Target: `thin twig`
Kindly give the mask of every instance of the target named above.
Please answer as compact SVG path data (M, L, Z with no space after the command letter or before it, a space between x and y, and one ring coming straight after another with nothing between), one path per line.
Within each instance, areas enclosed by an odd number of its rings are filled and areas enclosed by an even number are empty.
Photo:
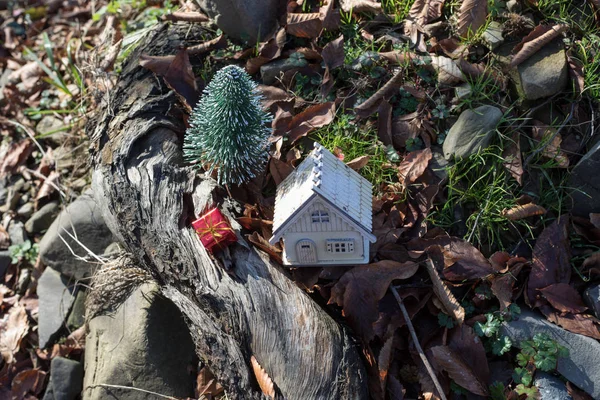
M45 157L46 153L43 148L36 139L35 137L35 133L28 127L21 124L15 121L9 120L10 119L4 117L0 117L0 122L4 123L8 123L13 125L19 127L25 131L25 132L30 138L38 148L43 156Z
M169 396L158 393L151 391L133 387L127 386L118 385L106 384L98 384L96 385L92 385L87 387L89 388L102 387L119 389L132 390L154 395L163 398L173 400L178 400L178 398L171 396Z
M404 305L402 300L394 286L389 286L398 303L410 332L412 338L419 355L427 370L441 399L443 400L447 400L445 396L444 392L421 346L419 342L415 331L411 321L408 313Z
M523 170L525 170L528 164L536 155L545 150L548 145L553 142L556 137L566 125L573 117L575 105L577 103L572 103L570 113L560 126L556 130L546 143L538 148L529 155L523 164Z

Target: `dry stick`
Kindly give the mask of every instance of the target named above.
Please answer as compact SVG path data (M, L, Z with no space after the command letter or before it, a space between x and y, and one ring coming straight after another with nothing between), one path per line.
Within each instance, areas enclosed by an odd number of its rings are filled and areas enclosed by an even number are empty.
M402 299L399 295L396 289L391 285L390 288L398 303L403 315L410 332L412 338L419 355L427 370L441 399L443 400L447 400L439 382L419 342L415 331L407 311L403 303Z
M199 12L174 12L165 15L164 19L171 21L180 21L200 23L209 21L208 16Z

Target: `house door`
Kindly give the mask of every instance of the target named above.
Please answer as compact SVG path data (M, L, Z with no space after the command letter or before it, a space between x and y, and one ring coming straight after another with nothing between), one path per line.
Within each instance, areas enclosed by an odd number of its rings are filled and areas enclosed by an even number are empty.
M312 240L306 239L302 239L297 242L296 247L296 253L298 258L298 262L304 264L313 264L317 262L316 245Z

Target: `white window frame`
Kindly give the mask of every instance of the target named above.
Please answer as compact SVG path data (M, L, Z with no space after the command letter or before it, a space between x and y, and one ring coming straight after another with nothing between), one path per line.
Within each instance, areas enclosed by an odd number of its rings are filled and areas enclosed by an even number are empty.
M354 239L350 238L343 239L327 239L326 244L327 252L333 254L350 254L354 253L355 248Z
M312 223L328 223L330 222L330 218L328 212L323 210L317 210L311 214L311 219Z

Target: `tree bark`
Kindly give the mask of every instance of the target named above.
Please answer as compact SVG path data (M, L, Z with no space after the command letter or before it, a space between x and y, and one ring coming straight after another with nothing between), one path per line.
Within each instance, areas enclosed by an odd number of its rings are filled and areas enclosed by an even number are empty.
M230 247L232 264L229 273L209 256L189 223L190 219L207 205L216 204L229 216L237 201L223 195L212 179L198 174L182 163L182 140L185 129L183 112L176 95L161 79L137 64L140 55L174 55L180 46L198 44L202 28L187 24L161 25L130 56L114 89L107 94L88 128L91 144L94 191L109 227L131 254L161 284L163 294L177 305L185 317L199 356L215 374L231 399L249 399L262 397L250 364L252 354L273 380L282 396L289 399L360 399L368 397L365 370L357 346L345 330L290 280L285 270L269 260L269 256L251 246L238 234L240 241ZM231 217L235 229L239 227Z

